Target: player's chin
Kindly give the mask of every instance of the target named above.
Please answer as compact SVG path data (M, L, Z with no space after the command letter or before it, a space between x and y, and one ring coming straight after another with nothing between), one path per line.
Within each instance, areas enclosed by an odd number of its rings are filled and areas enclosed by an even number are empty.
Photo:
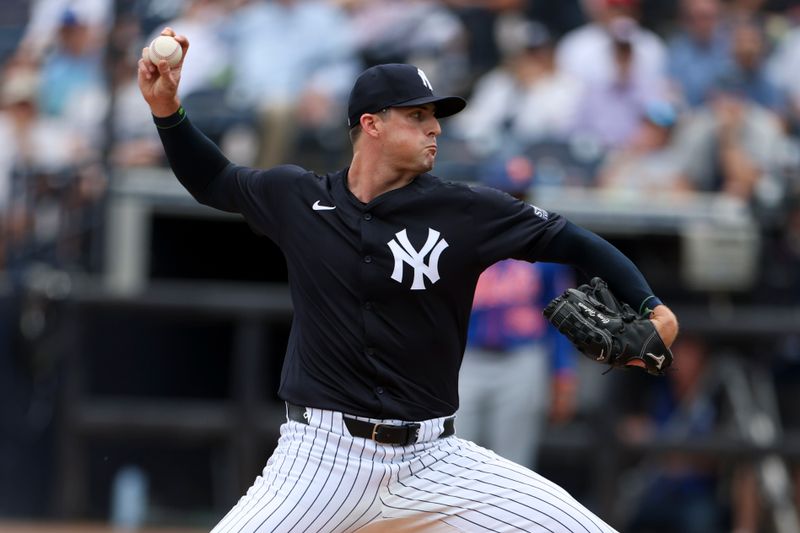
M426 152L421 161L421 165L424 169L423 172L428 172L433 169L435 161L436 151L430 152Z

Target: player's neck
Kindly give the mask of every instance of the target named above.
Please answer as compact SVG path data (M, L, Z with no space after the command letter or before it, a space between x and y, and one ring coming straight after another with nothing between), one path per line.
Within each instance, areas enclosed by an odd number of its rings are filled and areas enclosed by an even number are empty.
M383 161L370 158L357 151L353 157L347 176L347 184L350 191L357 199L364 203L368 203L380 195L395 189L403 187L411 183L418 174L414 172L401 171L388 165Z

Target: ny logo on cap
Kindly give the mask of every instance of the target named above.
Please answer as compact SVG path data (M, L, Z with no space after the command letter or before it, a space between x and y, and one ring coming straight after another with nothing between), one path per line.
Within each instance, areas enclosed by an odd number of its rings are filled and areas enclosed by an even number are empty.
M387 243L394 257L394 267L391 278L401 284L403 280L403 266L405 262L412 267L414 272L411 290L422 290L426 289L423 276L427 277L433 285L439 280L438 263L440 255L449 245L445 239L438 240L441 233L428 227L428 237L421 250L417 251L410 242L405 229L395 234L396 239L393 239ZM429 253L428 264L425 263L425 258Z
M433 88L431 84L426 75L421 69L417 68L417 72L421 79L424 85L425 86L432 92L433 92Z

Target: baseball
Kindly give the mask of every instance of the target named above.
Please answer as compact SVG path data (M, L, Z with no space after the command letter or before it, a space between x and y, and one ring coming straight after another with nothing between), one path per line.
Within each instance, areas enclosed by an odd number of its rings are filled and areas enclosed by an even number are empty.
M153 64L157 64L162 59L167 61L170 66L176 66L180 61L182 57L182 49L180 44L177 40L170 36L160 35L151 42L148 48L148 58Z

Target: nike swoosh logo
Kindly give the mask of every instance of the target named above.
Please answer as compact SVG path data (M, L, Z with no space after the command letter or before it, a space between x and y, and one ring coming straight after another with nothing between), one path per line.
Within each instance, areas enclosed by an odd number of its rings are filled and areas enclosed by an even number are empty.
M312 206L312 209L316 211L329 210L337 209L336 208L336 206L331 206L321 205L318 199Z

